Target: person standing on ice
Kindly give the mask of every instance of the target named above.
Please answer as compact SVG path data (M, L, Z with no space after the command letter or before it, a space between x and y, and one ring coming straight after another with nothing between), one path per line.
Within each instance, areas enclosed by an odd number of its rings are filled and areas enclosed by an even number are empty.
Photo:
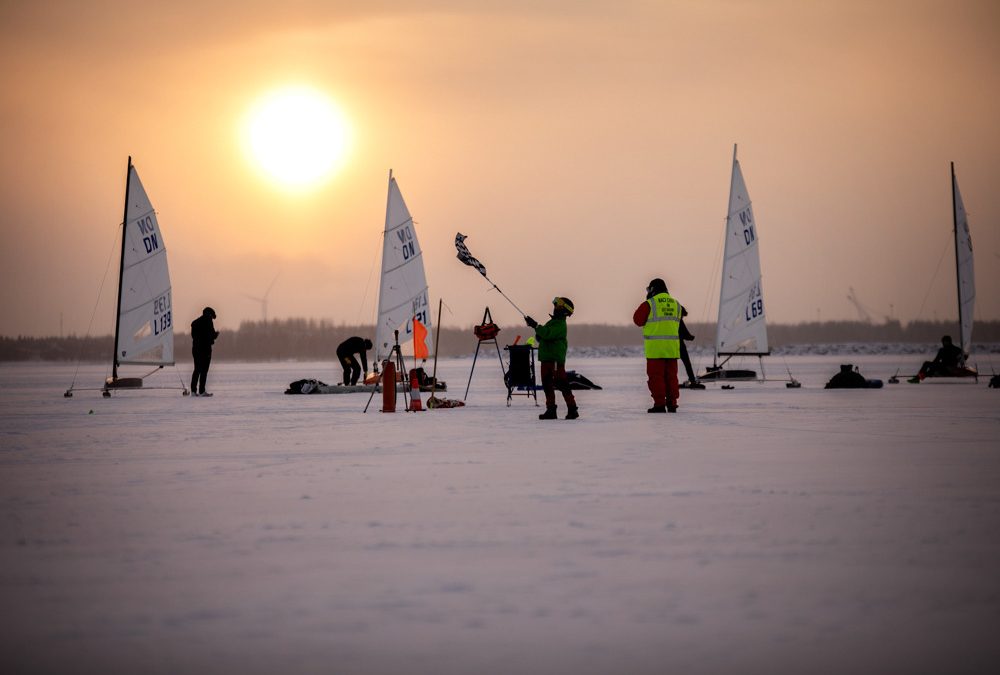
M646 411L652 413L676 412L679 398L679 388L677 376L677 361L680 356L680 326L682 311L679 302L669 295L665 281L656 277L647 286L646 299L634 312L633 318L634 324L643 328L648 386L654 405Z
M689 313L682 305L681 310L681 318L679 326L679 338L680 358L685 368L688 378L687 387L691 389L705 389L705 385L699 382L693 368L685 342L694 340L695 336L688 330L684 322L684 318Z
M338 345L336 353L343 369L343 385L357 385L361 373L367 373L367 359L366 352L374 346L371 340L355 336L349 338ZM355 354L360 355L361 363L355 358Z
M557 410L555 394L556 388L563 394L567 407L566 419L577 419L579 415L576 401L569 384L565 369L565 363L568 346L566 320L574 311L574 305L567 297L555 297L553 301L553 311L548 322L541 326L530 316L525 317L526 324L535 330L535 335L539 343L538 357L540 362L541 376L547 410L538 417L544 420L557 419Z
M220 334L214 327L213 321L217 317L215 311L210 307L205 307L201 316L193 321L191 325L192 354L194 362L194 370L191 381L191 395L196 396L213 396L206 391L206 385L207 375L212 357L212 346Z

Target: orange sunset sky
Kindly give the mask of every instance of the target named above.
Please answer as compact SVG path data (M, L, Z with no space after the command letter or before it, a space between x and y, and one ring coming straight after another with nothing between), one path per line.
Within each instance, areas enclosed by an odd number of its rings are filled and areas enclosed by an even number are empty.
M443 325L472 326L488 304L501 326L520 317L475 271L455 260L454 233L460 231L499 287L530 315L544 316L555 294L573 298L578 322L628 323L650 277L662 276L696 321L714 321L733 144L738 150L758 224L767 312L772 323L858 318L846 295L851 286L876 318L945 319L956 317L949 163L954 160L976 252L977 319L1000 319L1000 4L994 1L720 0L699 1L315 2L22 2L0 0L0 271L0 335L57 335L113 331L116 266L107 264L114 252L129 154L155 207L168 251L177 324L184 327L206 304L215 307L223 330L262 316L257 297L276 279L268 297L269 318L310 317L348 323L373 322L388 172L391 167L417 225L434 307L444 298ZM315 182L287 184L248 151L247 123L262 98L291 86L320 94L343 123L343 138L328 148L293 111L276 122L310 137L294 164L320 163Z

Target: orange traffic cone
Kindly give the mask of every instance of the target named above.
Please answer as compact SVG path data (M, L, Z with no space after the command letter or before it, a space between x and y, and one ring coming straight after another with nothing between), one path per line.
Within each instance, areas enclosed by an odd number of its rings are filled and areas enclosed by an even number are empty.
M410 402L409 411L423 411L424 409L422 405L418 380L415 369L410 371L411 378L410 379L411 383Z

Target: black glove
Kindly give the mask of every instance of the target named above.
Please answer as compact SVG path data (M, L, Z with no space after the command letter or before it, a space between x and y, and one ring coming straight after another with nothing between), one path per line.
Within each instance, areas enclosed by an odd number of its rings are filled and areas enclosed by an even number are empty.
M527 325L532 328L536 328L538 326L538 322L531 317L526 315L525 320Z

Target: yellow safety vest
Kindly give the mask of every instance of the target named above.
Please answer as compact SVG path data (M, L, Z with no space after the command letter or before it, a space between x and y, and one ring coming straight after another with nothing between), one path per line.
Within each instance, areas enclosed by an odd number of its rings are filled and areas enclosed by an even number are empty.
M660 293L647 300L650 305L650 313L646 323L643 327L644 343L644 350L646 358L652 359L671 358L676 359L680 357L679 331L681 316L681 309L679 303L667 293Z

